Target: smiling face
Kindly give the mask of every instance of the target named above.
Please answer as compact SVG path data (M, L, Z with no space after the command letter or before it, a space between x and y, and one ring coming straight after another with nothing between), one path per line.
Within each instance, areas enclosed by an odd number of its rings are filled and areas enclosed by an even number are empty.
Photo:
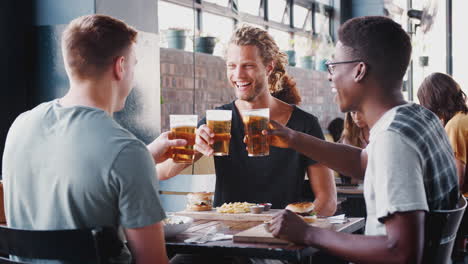
M226 56L227 70L227 76L231 85L235 90L236 97L241 100L252 102L261 95L266 95L269 93L268 86L268 76L272 69L272 65L265 66L262 61L258 48L252 45L240 45L230 44L228 48Z
M332 88L336 95L335 101L339 106L341 111L344 112L355 111L360 109L361 102L363 95L362 88L358 84L355 77L357 73L357 68L360 62L353 63L348 63L331 65L332 74L329 73L328 77ZM331 62L339 62L356 60L357 58L353 57L350 51L350 48L346 47L339 41L336 46L334 57Z

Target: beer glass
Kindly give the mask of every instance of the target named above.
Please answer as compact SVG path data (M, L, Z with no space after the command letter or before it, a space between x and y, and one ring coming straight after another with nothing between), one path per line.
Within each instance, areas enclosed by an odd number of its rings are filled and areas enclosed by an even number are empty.
M266 130L268 128L269 118L269 108L265 108L261 109L243 110L242 112L245 134L247 137L247 144L248 156L252 157L259 156L269 156L269 145L267 140L267 136L262 134L262 130Z
M179 147L172 147L172 158L174 162L179 163L192 164L194 160L195 152L194 148L195 140L195 132L197 125L198 115L170 115L170 126L172 134L172 139L184 139L187 141L187 145Z
M231 135L231 126L232 110L207 110L206 115L207 125L214 134L215 134L214 139L214 143L212 144L213 152L213 156L225 156L229 155L229 147Z

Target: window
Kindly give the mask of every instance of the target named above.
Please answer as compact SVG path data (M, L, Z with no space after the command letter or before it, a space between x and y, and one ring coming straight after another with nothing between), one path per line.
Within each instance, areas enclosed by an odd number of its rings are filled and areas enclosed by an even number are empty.
M306 18L305 26L304 30L308 31L312 31L312 15L311 10L308 14L308 16Z
M158 5L159 16L158 14L161 42L161 47L167 47L166 34L167 29L172 28L182 28L187 30L188 40L192 38L197 28L197 21L201 21L201 33L204 35L215 36L218 40L214 53L216 55L221 55L228 40L234 29L234 25L250 24L265 29L271 29L270 32L274 37L282 50L294 49L294 42L290 40L293 34L306 37L312 33L312 28L316 29L313 33L323 35L327 38L330 34L331 24L331 13L333 10L330 5L334 1L328 0L304 0L300 1L276 0L199 0L203 5L197 5L198 10L194 10L191 4L192 0L182 0L178 1L170 0L159 0ZM260 13L261 9L261 3L268 2L268 21L264 20L263 13ZM185 50L189 51L193 51L193 41L187 41ZM289 3L296 3L291 6L294 16L293 21L290 21L289 12ZM230 6L233 3L230 1L235 1L237 10L233 11ZM318 8L313 9L312 4ZM407 1L405 0L393 0L396 1ZM301 4L306 2L307 6ZM315 14L311 14L314 9ZM422 0L412 0L415 1L424 1ZM328 8L326 13L325 8Z
M195 26L194 19L194 12L192 9L169 3L161 1L159 1L158 6L158 15L160 35L161 45L163 48L168 46L167 40L165 36L166 31L171 28L179 28L187 30L186 34L189 36L193 34ZM189 51L193 51L193 45L190 45L188 41L186 41L185 50ZM175 13L178 16L174 16Z
M422 10L424 5L424 2L428 0L413 0L411 4L412 8L413 9Z
M289 24L289 21L286 21L287 16L285 16L286 2L287 1L281 0L276 0L274 1L270 1L268 2L268 6L269 20L275 21L278 22L285 22L283 23ZM284 17L284 21L283 21L283 17Z
M324 12L320 12L315 13L315 28L316 32L314 32L320 34L329 35L330 33L330 20L328 16L326 16Z
M311 56L313 50L312 41L310 37L301 36L296 34L294 37L294 44L296 52L299 57L306 56Z
M307 15L309 10L301 6L296 5L295 4L293 8L294 18L294 27L302 29L304 25Z
M162 1L159 1L158 6L158 10L159 28L161 31L166 30L170 28L184 28L192 31L195 27L194 18L195 13L192 9Z
M465 30L467 29L465 27L468 23L468 18L465 13L468 8L468 1L454 1L452 8L453 15L452 20L453 30L452 28L453 44L452 48L453 54L453 76L455 80L459 83L462 89L466 93L468 93L468 75L466 74L466 70L468 67L468 54L466 51L466 43L468 43L468 37Z
M413 52L412 51L413 65L413 99L415 99L416 92L424 78L431 72L446 72L446 55L447 57L446 48L446 4L438 4L438 11L433 24L429 31L425 33L422 32L421 27L417 27L415 34L412 34ZM428 57L428 61L427 65L422 62L426 59L423 57ZM421 0L417 1L414 1L413 4L417 3L421 4ZM412 8L416 8L414 4Z
M278 45L281 51L282 50L283 51L292 49L291 44L290 46L291 41L290 40L290 36L288 32L277 30L270 28L268 31L274 39L275 41Z
M225 6L225 8L228 4L229 0L203 0L204 2L208 2L216 4L221 6Z
M260 0L238 0L238 7L240 12L242 12L257 16L259 15L260 5Z
M209 13L203 13L203 33L217 38L217 43L213 55L222 56L225 47L233 31L234 23L232 19L216 15Z
M266 27L262 25L255 24L247 22L240 21L237 25L237 27L241 27L243 25L248 25L264 29L266 29Z

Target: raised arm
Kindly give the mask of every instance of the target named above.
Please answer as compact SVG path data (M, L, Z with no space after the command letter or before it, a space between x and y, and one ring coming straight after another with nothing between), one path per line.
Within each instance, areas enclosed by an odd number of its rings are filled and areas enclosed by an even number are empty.
M213 152L213 148L209 145L212 144L214 135L206 125L201 125L196 131L195 145L194 148L198 152L195 156L194 162L198 161L203 155L211 156ZM165 161L157 165L156 167L159 180L166 180L173 177L177 175L184 169L190 166L190 164L180 164L175 162L169 158L171 156L166 154L166 158ZM153 152L150 148L150 152L155 156L156 150L157 152L159 147L153 146ZM163 153L170 153L170 148L166 148L166 151Z
M307 167L307 172L308 176L311 187L315 197L314 206L315 204L315 210L319 216L330 216L334 214L336 210L337 204L337 196L333 173L330 169L318 163L315 164Z
M359 179L363 179L366 166L367 166L367 155L365 150L351 146L337 143L333 143L322 140L301 132L295 131L284 126L273 120L270 120L270 129L267 131L263 131L268 135L270 135L271 145L284 148L291 148L320 163L340 173Z
M182 164L174 162L172 159L169 159L164 162L156 165L157 175L159 180L166 180L171 178L179 174L183 170L188 167L192 165L190 164ZM198 161L202 156L202 154L198 153L195 156L194 162Z

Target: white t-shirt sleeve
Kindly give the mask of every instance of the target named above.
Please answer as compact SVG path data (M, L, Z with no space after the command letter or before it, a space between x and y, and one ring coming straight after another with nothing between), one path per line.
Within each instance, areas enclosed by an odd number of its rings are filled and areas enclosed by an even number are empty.
M397 133L390 131L384 131L375 140L373 144L375 156L374 165L378 174L374 177L374 182L376 206L376 217L382 223L386 217L397 212L405 212L419 210L428 211L428 207L423 180L423 171L421 158L410 142Z

